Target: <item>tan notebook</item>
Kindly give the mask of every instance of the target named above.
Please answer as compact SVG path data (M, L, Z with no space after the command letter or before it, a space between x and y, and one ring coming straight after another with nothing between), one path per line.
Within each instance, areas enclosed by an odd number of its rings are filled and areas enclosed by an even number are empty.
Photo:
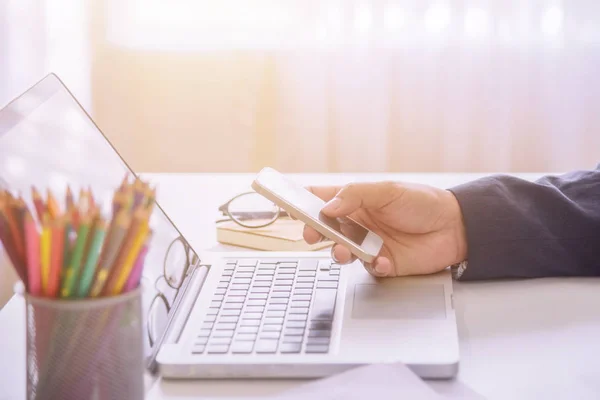
M313 245L309 245L304 241L302 236L304 224L300 221L293 220L288 218L280 218L274 223L266 227L260 228L246 228L239 225L232 221L222 222L217 224L217 240L221 243L260 250L277 251L309 251L320 250L331 246L333 242L329 241L321 242Z

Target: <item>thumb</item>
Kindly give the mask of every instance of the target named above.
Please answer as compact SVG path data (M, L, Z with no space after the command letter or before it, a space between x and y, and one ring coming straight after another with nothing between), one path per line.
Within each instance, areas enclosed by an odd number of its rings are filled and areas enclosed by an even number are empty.
M323 214L333 217L340 217L349 215L361 208L370 209L377 209L383 207L391 202L396 184L388 182L380 182L376 183L353 183L346 186L340 190L336 196L327 203L322 210Z

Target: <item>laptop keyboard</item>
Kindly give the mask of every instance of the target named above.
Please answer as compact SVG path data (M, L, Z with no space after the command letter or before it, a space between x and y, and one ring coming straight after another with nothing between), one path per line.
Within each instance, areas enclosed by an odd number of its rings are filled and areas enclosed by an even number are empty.
M225 267L207 313L192 349L192 354L265 354L328 353L331 340L331 335L335 304L340 274L340 266L328 260L309 259L278 261L249 259L229 260Z

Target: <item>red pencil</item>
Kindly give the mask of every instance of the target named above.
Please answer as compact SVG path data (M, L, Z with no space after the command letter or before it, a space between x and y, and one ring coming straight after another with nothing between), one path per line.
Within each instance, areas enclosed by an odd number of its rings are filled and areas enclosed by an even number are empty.
M41 288L40 253L39 241L40 239L39 233L35 222L29 212L27 212L24 219L24 223L26 239L27 261L28 291L35 296L41 294Z
M32 187L32 197L34 204L38 220L41 223L43 216L46 211L46 208L43 200L37 189L33 186Z

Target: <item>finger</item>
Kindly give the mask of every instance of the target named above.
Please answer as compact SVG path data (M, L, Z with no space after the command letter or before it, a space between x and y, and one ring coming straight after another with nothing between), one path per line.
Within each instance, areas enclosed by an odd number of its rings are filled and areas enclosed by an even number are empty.
M393 276L393 267L391 261L386 257L378 257L371 263L364 263L365 267L370 274L377 277L382 277Z
M341 186L310 186L306 188L306 189L321 199L326 202L330 201L342 188Z
M315 230L309 226L305 225L303 232L303 237L305 241L309 244L313 244L317 243L322 240L323 236Z
M345 247L341 245L334 245L331 252L332 253L332 257L334 261L340 264L347 264L352 262L356 259L352 253Z
M324 214L333 217L337 217L346 216L361 208L370 209L376 209L381 208L392 202L395 198L401 196L403 189L399 184L388 182L378 182L376 183L353 183L346 186L340 190L335 197L328 202L322 210Z

